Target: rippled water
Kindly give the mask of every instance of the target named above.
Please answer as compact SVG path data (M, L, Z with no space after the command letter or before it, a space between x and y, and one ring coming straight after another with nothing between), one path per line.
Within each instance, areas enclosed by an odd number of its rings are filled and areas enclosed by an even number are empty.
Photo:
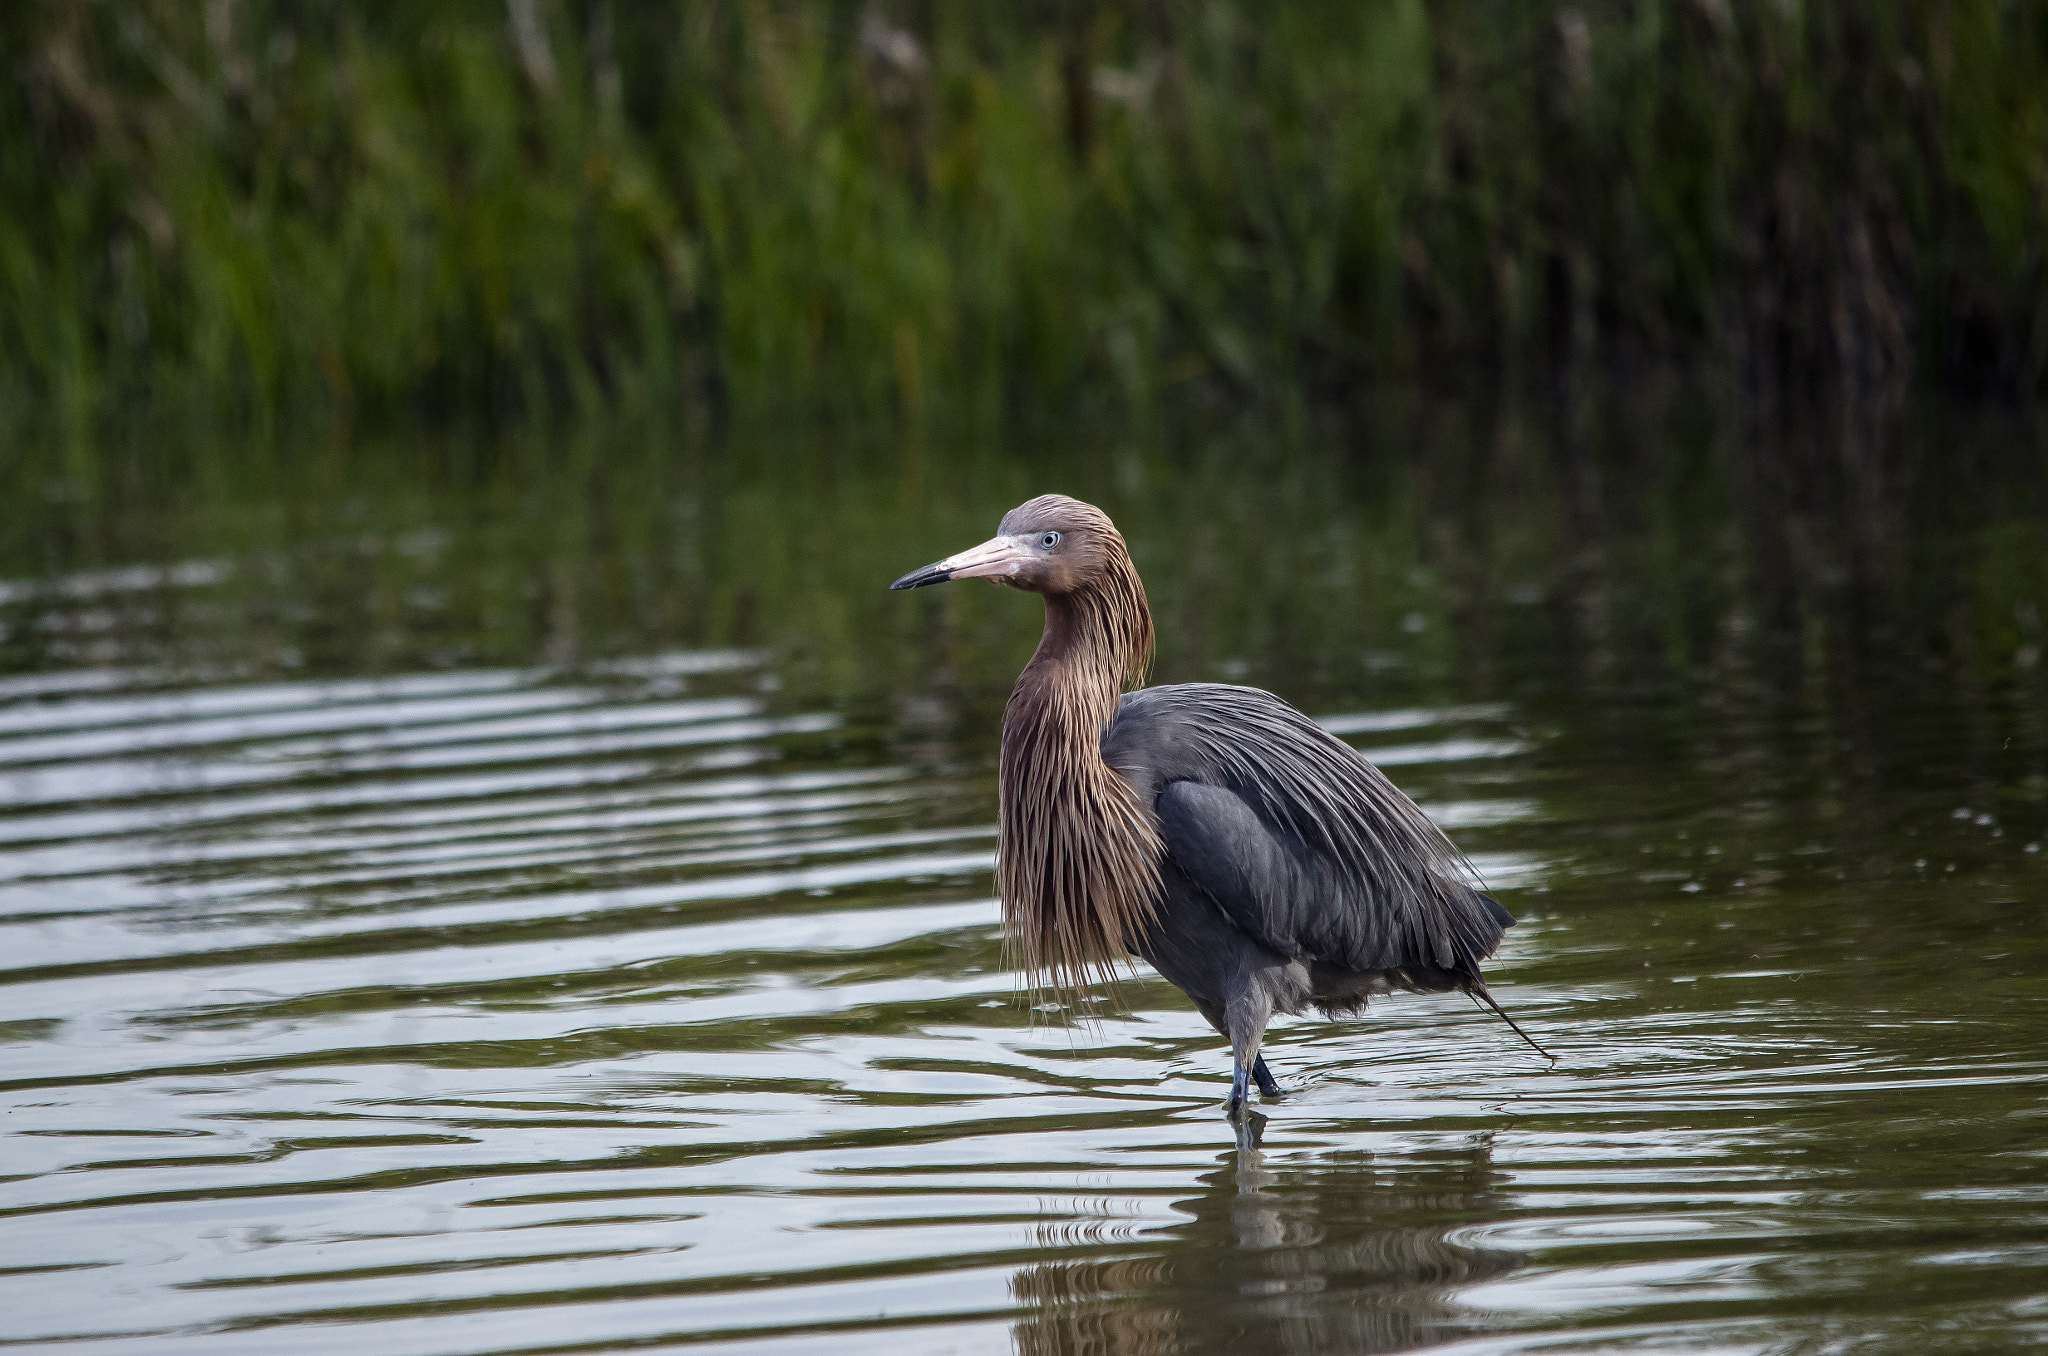
M0 683L0 1339L75 1353L557 1352L680 1347L802 1352L1164 1352L2016 1350L2048 1342L2048 958L2041 932L2048 726L2038 687L1953 691L1944 680L1879 682L1845 696L1717 686L1697 700L1577 678L1529 685L1507 699L1388 703L1385 687L1317 682L1304 700L1450 826L1521 921L1493 966L1498 996L1560 1059L1548 1067L1462 998L1397 996L1357 1021L1281 1020L1267 1051L1288 1092L1239 1139L1221 1113L1228 1054L1174 990L1145 976L1124 985L1122 1013L1078 1033L1023 1008L1000 955L990 881L994 808L991 703L795 695L771 650L683 650L541 667L460 667L315 682L53 662ZM54 616L82 618L127 582L101 577L35 586ZM190 566L141 584L204 593L218 574Z

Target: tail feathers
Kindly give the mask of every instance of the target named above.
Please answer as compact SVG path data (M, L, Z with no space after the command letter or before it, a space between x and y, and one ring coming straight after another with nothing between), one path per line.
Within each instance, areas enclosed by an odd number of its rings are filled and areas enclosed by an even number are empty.
M1540 1055L1554 1062L1557 1057L1537 1043L1504 1011L1491 995L1474 965L1462 989L1477 1000L1481 1001L1506 1023L1518 1036ZM1493 920L1503 929L1513 926L1516 921L1510 912L1490 895L1474 891L1475 896L1483 905Z
M1463 991L1477 1000L1481 1001L1506 1023L1518 1036L1540 1055L1554 1063L1557 1057L1532 1039L1499 1005L1482 982L1475 982L1465 985Z

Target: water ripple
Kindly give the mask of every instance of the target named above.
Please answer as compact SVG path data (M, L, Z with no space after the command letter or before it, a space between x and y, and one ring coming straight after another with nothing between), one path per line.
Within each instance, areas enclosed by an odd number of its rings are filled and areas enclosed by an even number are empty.
M1397 997L1353 1022L1280 1019L1267 1050L1289 1091L1241 1140L1218 1112L1229 1074L1216 1036L1156 977L1130 974L1104 1017L1073 1031L1025 1008L1003 956L991 888L993 789L981 761L906 762L840 744L867 716L777 704L755 652L715 651L620 661L586 671L498 670L353 681L167 687L162 677L109 671L7 681L0 694L0 1342L83 1353L560 1352L656 1346L788 1352L1235 1352L1789 1349L1839 1330L1821 1299L1884 1279L1912 1305L1899 1351L1954 1331L2039 1332L2048 1315L2028 1308L2048 1246L2048 1162L2036 1147L2048 1065L2018 1033L2016 997L1958 1020L1867 944L1798 952L1797 937L1856 907L1836 890L1803 911L1786 883L1753 916L1629 895L1665 868L1573 835L1618 816L1560 803L1532 756L1543 741L1506 705L1345 712L1324 722L1345 737L1415 736L1363 749L1409 784L1522 916L1494 966L1498 996L1560 1059L1548 1066L1457 996Z

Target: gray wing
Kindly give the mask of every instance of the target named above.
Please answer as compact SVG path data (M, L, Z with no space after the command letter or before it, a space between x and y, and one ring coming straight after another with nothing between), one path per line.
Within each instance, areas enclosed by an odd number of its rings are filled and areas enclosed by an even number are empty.
M1483 987L1478 967L1513 920L1501 906L1469 885L1469 865L1434 824L1361 755L1277 698L1256 689L1204 684L1149 689L1127 696L1103 740L1104 757L1152 801L1168 854L1239 928L1282 956L1388 973L1398 982L1425 989Z

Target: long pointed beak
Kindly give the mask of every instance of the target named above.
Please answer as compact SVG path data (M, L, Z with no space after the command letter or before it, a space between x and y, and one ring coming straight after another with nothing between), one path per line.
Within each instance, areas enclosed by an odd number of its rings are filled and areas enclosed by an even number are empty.
M889 586L893 590L911 589L959 578L987 577L1000 579L1015 575L1026 562L1035 558L1029 547L1016 537L999 536L967 550L904 575Z

